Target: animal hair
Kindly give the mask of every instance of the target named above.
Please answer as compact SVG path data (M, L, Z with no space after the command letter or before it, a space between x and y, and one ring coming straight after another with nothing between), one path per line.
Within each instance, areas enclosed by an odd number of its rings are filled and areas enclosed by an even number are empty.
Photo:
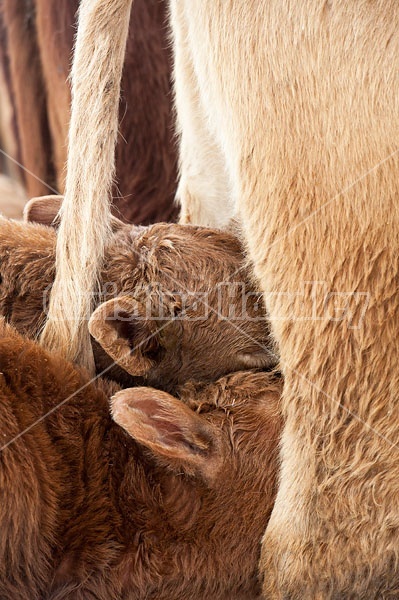
M80 0L2 0L0 4L0 127L1 149L12 157L8 158L0 153L0 168L23 184L27 197L32 198L56 192L63 195L65 191L65 168L67 157L67 142L71 103L71 94L69 77ZM130 223L147 224L155 222L176 220L178 208L174 201L176 186L177 151L172 124L174 120L171 89L171 46L167 43L169 33L165 26L169 0L135 0L131 11L128 37L121 84L122 91L119 109L119 132L116 150L116 181L112 191L113 201L112 212ZM18 163L27 168L31 173L23 169Z
M69 134L65 198L60 213L60 222L56 255L56 275L49 305L48 318L41 337L41 342L47 349L59 351L66 358L77 361L92 371L94 366L87 321L92 305L92 295L98 287L98 275L102 262L106 243L111 234L111 215L109 198L115 170L115 148L118 130L118 110L121 80L132 0L82 0L79 12L79 22L71 75L72 87L72 104Z
M233 215L241 222L248 253L267 305L284 375L283 409L286 421L281 444L281 471L279 491L263 544L261 568L264 578L264 597L269 600L315 598L359 598L364 599L399 598L399 516L398 507L399 385L397 365L399 352L398 252L399 242L399 95L391 92L399 87L399 4L396 0L349 2L341 0L233 0L170 0L175 56L175 86L177 114L181 139L179 195L184 223L225 226ZM346 297L346 307L337 319L337 300Z
M281 424L279 405L282 381L272 373L240 371L205 385L191 381L179 387L177 397L156 389L136 387L117 391L117 386L100 378L92 383L84 370L43 349L0 319L0 451L0 599L83 600L169 600L173 599L218 600L253 600L261 598L257 570L261 536L272 509L276 489L277 449ZM259 497L268 497L259 507Z

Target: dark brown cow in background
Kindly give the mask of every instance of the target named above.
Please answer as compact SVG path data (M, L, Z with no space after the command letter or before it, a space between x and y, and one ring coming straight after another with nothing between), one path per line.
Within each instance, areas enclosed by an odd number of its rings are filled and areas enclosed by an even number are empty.
M16 149L3 148L26 168L20 174L28 196L38 196L64 190L64 169L69 118L70 94L68 78L79 0L0 0L1 63L3 74L2 102L6 100L5 93L11 100L13 114L9 127L14 133ZM127 221L145 224L162 220L173 221L177 213L173 203L176 185L176 154L173 136L173 121L170 73L170 57L166 16L166 3L162 0L137 0L134 4L125 62L120 111L120 135L116 152L117 182L114 192L116 213Z

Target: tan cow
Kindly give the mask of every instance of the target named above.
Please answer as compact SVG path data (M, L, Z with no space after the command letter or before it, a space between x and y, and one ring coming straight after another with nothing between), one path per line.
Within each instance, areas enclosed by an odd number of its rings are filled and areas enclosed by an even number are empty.
M227 226L232 217L239 219L261 291L267 295L275 340L279 346L285 378L284 411L287 420L282 441L281 485L265 540L262 564L267 598L378 598L399 595L399 531L397 446L399 442L399 378L397 374L399 304L397 298L397 260L399 241L399 152L398 67L399 45L399 6L396 0L349 3L341 1L171 0L177 109L181 140L181 173L179 191L183 222ZM91 304L78 302L83 293L95 288L112 222L106 195L112 181L112 150L117 123L116 103L131 0L83 0L74 63L73 85L75 90L65 206L58 242L57 277L43 342L90 365L90 345L84 317ZM351 320L338 316L342 297L350 299ZM94 90L102 89L103 117L99 121ZM319 282L327 289L322 296L313 291ZM108 33L101 41L97 34L99 27ZM93 144L82 154L89 137Z
M177 107L181 140L181 173L179 189L183 221L212 226L226 224L234 216L241 221L248 251L271 316L273 334L280 350L285 383L283 406L286 423L281 447L282 466L279 492L262 550L265 598L316 599L360 598L369 600L399 596L399 511L398 507L399 379L397 365L399 353L398 251L399 239L399 4L394 0L382 2L303 1L265 1L171 0ZM318 294L314 286L321 286L326 293ZM352 318L343 316L346 306Z

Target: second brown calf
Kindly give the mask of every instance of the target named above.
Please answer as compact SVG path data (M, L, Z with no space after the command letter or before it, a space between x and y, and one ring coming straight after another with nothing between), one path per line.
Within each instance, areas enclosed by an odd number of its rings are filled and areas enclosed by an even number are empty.
M257 569L261 538L271 511L276 490L277 448L280 428L279 403L282 382L270 373L236 373L209 384L190 384L177 390L181 400L152 388L132 388L115 393L111 405L117 425L110 417L108 397L116 389L105 383L91 384L84 372L22 337L2 321L0 325L0 452L0 597L27 600L95 599L104 600L253 600L260 597Z

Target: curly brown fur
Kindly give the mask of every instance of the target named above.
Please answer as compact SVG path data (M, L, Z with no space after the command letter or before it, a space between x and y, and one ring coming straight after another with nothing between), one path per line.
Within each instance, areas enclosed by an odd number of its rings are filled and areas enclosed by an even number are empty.
M128 433L110 419L108 399L112 389L102 382L90 383L85 373L59 357L51 355L1 321L0 326L0 429L1 451L0 474L0 598L80 599L169 600L254 600L261 593L256 571L261 537L273 505L277 467L277 449L280 426L279 399L282 382L270 373L236 373L208 386L181 388L180 394L184 404L168 394L147 387L119 391L111 401L115 418Z
M109 331L114 343L116 337L127 345L125 369L106 372L126 385L136 379L140 362L147 356L141 343L149 337L152 345L146 349L150 358L145 364L143 373L147 384L173 391L176 385L190 378L209 381L235 370L258 367L269 368L276 364L263 305L251 282L248 271L244 266L242 248L237 238L226 232L174 224L156 224L146 228L124 225L114 234L106 253L105 265L101 277L101 294L94 299L94 307L98 307L90 322L97 340L109 351L109 356L95 343L95 355L98 373L111 366L110 355L119 364L122 355L106 344L106 336ZM37 338L43 325L50 287L54 278L56 233L52 228L0 219L0 313L21 332ZM125 299L146 310L137 324L133 314L124 330L123 323L113 311L113 303ZM131 357L128 349L136 346L137 350ZM111 313L112 321L108 320L107 311Z

